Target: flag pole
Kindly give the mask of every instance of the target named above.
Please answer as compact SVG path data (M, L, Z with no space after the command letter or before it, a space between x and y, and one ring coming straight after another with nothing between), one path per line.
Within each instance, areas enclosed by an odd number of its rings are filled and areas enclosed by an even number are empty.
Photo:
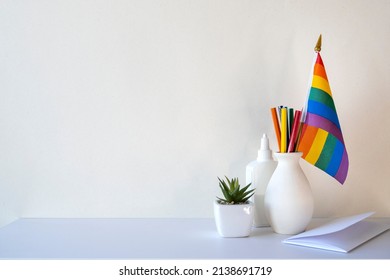
M314 48L315 54L313 60L312 66L309 78L309 81L307 93L305 105L302 109L301 118L298 134L296 142L296 146L295 151L298 151L298 149L302 135L302 133L303 125L306 119L308 103L310 92L311 86L312 88L312 83L314 68L317 58L317 54L321 51L322 41L322 34L320 34L316 44Z
M313 73L315 64L316 63L317 55L321 50L322 40L322 34L320 34L314 49L315 53L313 60L309 81L307 94L306 98L306 102L304 107L302 111L301 118L301 122L305 122L306 117L308 97L309 97L310 91L312 84Z

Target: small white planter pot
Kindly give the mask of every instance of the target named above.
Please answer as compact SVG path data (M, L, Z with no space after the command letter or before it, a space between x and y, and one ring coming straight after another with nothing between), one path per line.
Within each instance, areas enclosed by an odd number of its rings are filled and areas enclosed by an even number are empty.
M254 214L254 206L252 202L249 202L246 204L226 205L220 204L216 201L214 201L214 215L217 229L219 234L223 237L246 237L250 235L251 230L253 222Z

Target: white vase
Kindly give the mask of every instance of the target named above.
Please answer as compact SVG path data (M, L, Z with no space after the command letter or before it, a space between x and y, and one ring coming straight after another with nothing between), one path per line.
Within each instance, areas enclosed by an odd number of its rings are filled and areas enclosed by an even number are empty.
M221 204L214 200L214 214L217 230L219 234L223 237L246 237L250 235L251 230L253 221L254 211L254 207L252 202L248 202L247 204L239 204L227 205Z
M276 233L285 234L296 234L304 231L311 220L314 206L312 193L310 185L299 163L302 153L298 152L295 153L275 153L274 155L278 162L278 164L269 182L265 195L265 210L266 216L272 228Z

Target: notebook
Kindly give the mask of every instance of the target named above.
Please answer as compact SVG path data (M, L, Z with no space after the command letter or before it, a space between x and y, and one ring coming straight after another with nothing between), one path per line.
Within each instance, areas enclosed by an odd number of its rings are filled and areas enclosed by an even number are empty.
M283 240L283 243L303 246L340 252L346 253L367 241L382 233L390 228L390 225L372 221L364 221L368 217L375 213L373 211L348 217L339 218L316 228L306 231L302 233Z

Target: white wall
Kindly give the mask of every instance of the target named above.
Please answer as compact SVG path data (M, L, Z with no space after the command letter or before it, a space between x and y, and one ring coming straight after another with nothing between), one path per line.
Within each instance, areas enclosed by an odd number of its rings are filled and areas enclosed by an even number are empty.
M350 158L350 171L344 186L308 164L301 163L312 185L315 197L315 216L335 216L373 210L380 216L390 216L389 164L390 140L389 85L390 62L386 51L390 44L390 1L305 1L205 0L127 1L123 0L9 1L0 1L0 219L3 223L15 217L212 217L212 199L218 194L217 176L237 176L244 182L245 165L255 158L262 133L267 132L276 148L269 108L282 104L300 109L304 103L314 47L319 34L323 34L323 56Z

